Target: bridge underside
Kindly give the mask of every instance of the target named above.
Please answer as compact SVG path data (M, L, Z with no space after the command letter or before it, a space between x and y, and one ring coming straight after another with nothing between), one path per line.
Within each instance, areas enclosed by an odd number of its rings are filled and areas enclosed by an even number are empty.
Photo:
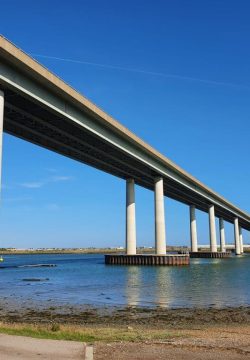
M5 96L4 119L4 131L10 134L83 163L124 179L133 178L135 183L153 191L155 177L160 176L153 169L139 160L96 135L79 124L64 116L32 98L19 92L14 89L1 86ZM169 197L189 205L194 205L201 210L207 212L210 201L170 178L164 176L164 194ZM215 212L216 216L221 217L229 222L233 223L235 215L222 207L215 205ZM239 222L242 227L250 230L250 226L248 222L243 219L239 219Z

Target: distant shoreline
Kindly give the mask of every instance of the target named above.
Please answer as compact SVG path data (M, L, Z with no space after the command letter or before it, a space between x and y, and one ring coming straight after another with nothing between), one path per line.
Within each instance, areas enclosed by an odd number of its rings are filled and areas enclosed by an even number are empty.
M55 249L6 249L0 249L0 255L24 255L51 254L105 254L120 253L124 253L126 249L122 248L82 248L76 249L74 248L70 249L64 248L66 249L59 249L55 248ZM154 253L154 248L139 248L138 247L137 252L142 254L145 253ZM169 251L179 251L188 250L187 248L183 247L170 247L166 250Z
M25 250L19 249L0 249L0 255L47 255L52 254L56 255L65 254L87 254L91 255L98 254L125 254L125 248L90 248L74 249L76 248L68 249L54 249L23 249ZM186 247L168 247L167 252L189 251L190 249ZM138 248L137 251L138 254L145 254L154 253L154 248ZM200 248L199 251L207 251L207 248ZM244 250L245 253L250 253L250 248Z
M40 254L42 255L57 254L103 254L120 253L124 253L124 249L56 249L52 250L0 250L0 254L3 255L36 255ZM151 249L146 250L146 249L139 252L143 253L152 252L154 251Z

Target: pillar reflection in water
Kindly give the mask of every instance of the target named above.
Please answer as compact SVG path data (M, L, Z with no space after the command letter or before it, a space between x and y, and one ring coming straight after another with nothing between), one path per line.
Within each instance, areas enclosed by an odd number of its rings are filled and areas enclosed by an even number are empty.
M174 296L173 285L174 287L173 277L171 276L174 269L169 267L159 267L155 268L155 275L156 277L154 293L156 305L160 307L167 308L173 306Z
M131 306L135 306L139 305L140 301L140 288L142 285L141 273L143 269L139 266L129 266L127 267L126 268L126 284L125 295L127 299L127 305Z
M174 267L132 266L124 267L126 281L124 295L129 306L148 306L164 308L193 307L201 308L209 306L218 307L232 306L232 304L247 304L249 297L249 289L244 285L247 281L247 274L244 270L248 261L248 257L239 257L228 259L192 259L190 267Z
M136 306L140 305L157 306L166 308L174 306L174 300L175 296L174 289L174 280L171 274L174 269L167 267L150 267L130 266L126 268L126 287L125 294L127 301L128 306Z

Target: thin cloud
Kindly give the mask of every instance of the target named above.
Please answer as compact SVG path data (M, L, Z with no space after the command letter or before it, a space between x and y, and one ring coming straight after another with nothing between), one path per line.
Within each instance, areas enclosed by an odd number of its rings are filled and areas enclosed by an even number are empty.
M30 189L35 189L43 187L45 184L45 182L28 182L20 184L21 186L22 187Z
M73 179L73 177L71 176L53 176L51 179L51 181L56 182L65 181L69 181Z
M51 56L39 54L31 53L30 55L35 57L48 59L66 62L68 62L86 65L104 68L123 71L143 74L148 75L173 79L180 80L196 82L212 85L235 87L250 89L250 86L242 84L236 83L225 82L214 80L205 79L176 74L165 73L152 71L148 71L140 69L123 67L114 65L98 63L79 60Z
M73 178L72 176L58 175L54 176L52 176L49 178L48 179L34 182L25 182L20 184L21 187L29 189L37 189L42 188L42 187L51 183L60 182L64 182L72 180Z
M52 204L47 204L46 207L47 210L52 211L56 211L60 209L60 206L59 205L55 203L50 203Z
M58 171L54 168L46 168L45 170L51 173L55 173Z
M2 199L3 203L16 203L20 202L33 200L33 198L31 197L26 196L24 197L18 197L8 198L4 198Z

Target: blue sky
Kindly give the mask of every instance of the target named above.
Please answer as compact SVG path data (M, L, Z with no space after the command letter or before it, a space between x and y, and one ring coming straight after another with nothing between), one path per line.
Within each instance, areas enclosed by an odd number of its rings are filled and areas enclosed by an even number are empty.
M250 29L249 15L250 5L248 1L211 0L207 1L116 0L28 1L1 1L1 33L39 61L150 144L209 186L243 209L250 212L250 194L249 187L250 169L249 162L250 144L249 140L250 122L250 69L249 65L250 49L249 45ZM1 246L30 247L46 247L123 246L125 235L125 183L121 180L8 135L4 135L3 180L1 215ZM136 186L137 231L138 245L154 245L153 192ZM189 244L189 215L187 206L166 198L167 244ZM199 244L208 243L208 214L197 212ZM233 242L233 225L226 225L227 242ZM250 242L249 233L244 232L245 241Z

